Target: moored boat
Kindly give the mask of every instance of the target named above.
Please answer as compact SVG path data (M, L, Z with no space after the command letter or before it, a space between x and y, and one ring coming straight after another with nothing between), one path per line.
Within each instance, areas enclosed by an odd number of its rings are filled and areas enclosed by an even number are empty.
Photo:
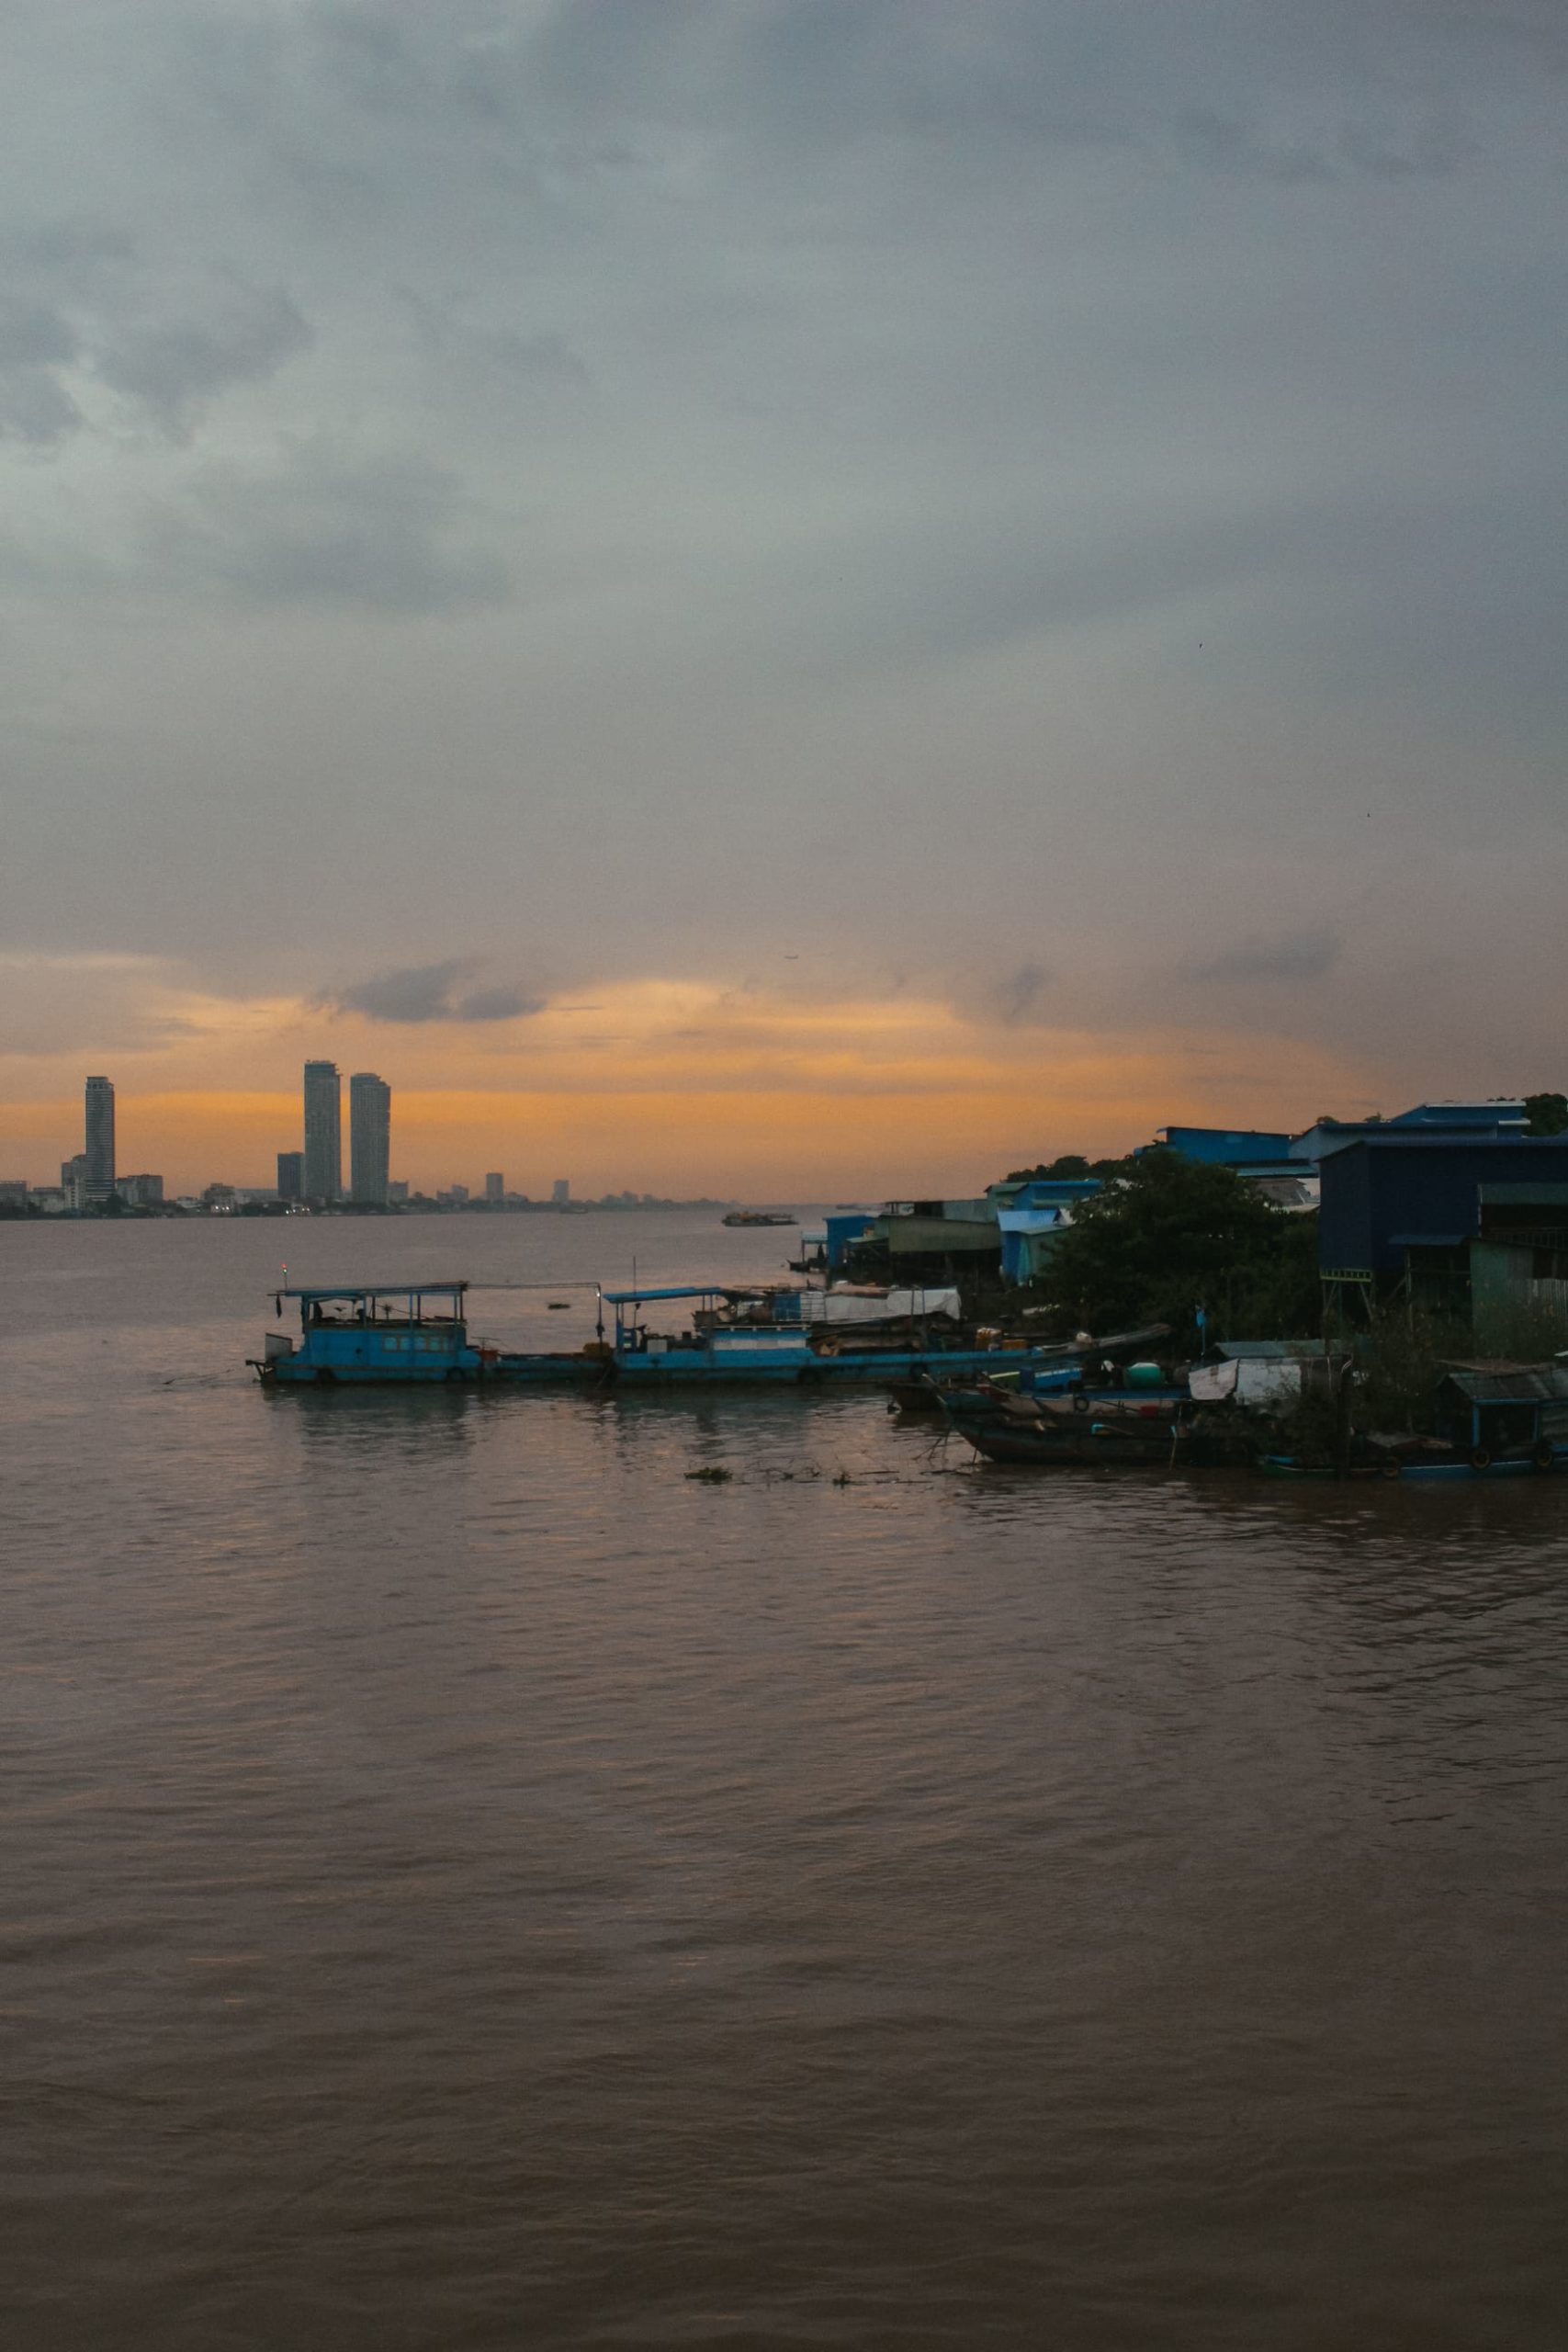
M285 1298L299 1303L300 1336L268 1331L262 1357L250 1360L264 1383L276 1386L486 1382L499 1385L663 1389L697 1385L786 1385L804 1389L854 1382L884 1385L927 1376L974 1378L1044 1364L1043 1352L977 1340L942 1303L957 1297L946 1291L834 1300L829 1315L829 1295L781 1286L676 1285L599 1294L599 1335L586 1346L571 1351L517 1351L468 1339L466 1283L291 1288L275 1294L280 1318ZM653 1329L648 1310L667 1306L682 1309L674 1331ZM613 1315L613 1337L605 1337L604 1309Z
M300 1337L276 1331L265 1333L263 1357L248 1360L265 1385L331 1386L344 1384L458 1383L492 1375L499 1351L469 1343L466 1316L466 1281L372 1286L347 1285L283 1288L275 1293L275 1310L281 1321L286 1299L299 1303Z
M984 1380L975 1385L939 1389L942 1408L951 1428L987 1461L1040 1467L1165 1467L1182 1458L1189 1398L1185 1387L1113 1389L1063 1385L1049 1392L1031 1394Z

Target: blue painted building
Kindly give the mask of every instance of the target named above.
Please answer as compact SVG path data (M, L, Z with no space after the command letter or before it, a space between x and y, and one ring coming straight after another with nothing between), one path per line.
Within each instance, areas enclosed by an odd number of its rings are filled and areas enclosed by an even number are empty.
M874 1221L874 1213L866 1209L831 1212L823 1220L825 1233L827 1263L829 1275L837 1276L844 1271L847 1251L851 1243L866 1234Z
M1156 1145L1140 1148L1135 1158L1153 1148L1167 1148L1194 1160L1243 1170L1280 1166L1288 1168L1292 1144L1290 1133L1282 1131L1230 1130L1201 1126L1173 1125L1157 1130Z
M1076 1205L1102 1189L1100 1179L1031 1178L997 1183L990 1188L1000 1237L1000 1262L1003 1280L1016 1285L1035 1280L1044 1270L1056 1241L1071 1223Z
M1325 1116L1290 1141L1289 1151L1294 1159L1316 1162L1360 1139L1415 1131L1457 1141L1458 1137L1523 1139L1527 1122L1522 1100L1509 1098L1483 1102L1455 1101L1422 1103L1392 1117L1346 1121Z
M1470 1245L1489 1237L1484 1191L1506 1186L1511 1222L1529 1224L1529 1203L1533 1196L1550 1212L1555 1189L1568 1184L1568 1136L1545 1138L1386 1121L1339 1144L1321 1159L1320 1267L1325 1277L1362 1279L1382 1287L1400 1278L1467 1269ZM1544 1214L1536 1221L1544 1227L1559 1222L1557 1214Z

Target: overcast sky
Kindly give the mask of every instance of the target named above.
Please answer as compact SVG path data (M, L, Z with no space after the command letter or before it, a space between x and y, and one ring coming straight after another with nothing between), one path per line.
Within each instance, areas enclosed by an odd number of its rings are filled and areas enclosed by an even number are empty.
M401 1104L393 1162L425 1182L504 1163L516 1181L827 1191L976 1184L1022 1155L1129 1143L1183 1114L1280 1125L1438 1093L1562 1084L1568 596L1568 15L1551 0L0 0L7 66L0 170L0 665L6 711L0 906L0 1171L42 1178L78 1140L80 1075L103 1068L121 1089L122 1164L262 1181L307 1051L383 1072Z

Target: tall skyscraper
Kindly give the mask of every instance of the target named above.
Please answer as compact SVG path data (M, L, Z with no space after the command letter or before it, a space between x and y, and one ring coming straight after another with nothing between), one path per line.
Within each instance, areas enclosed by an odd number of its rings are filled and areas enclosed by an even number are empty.
M504 1175L502 1171L490 1171L485 1176L485 1198L488 1204L501 1204L504 1198Z
M561 1178L554 1181L552 1187L552 1204L556 1205L564 1205L570 1204L570 1179Z
M341 1106L340 1075L334 1062L317 1060L304 1064L304 1193L309 1199L335 1202L342 1193Z
M91 1200L105 1200L116 1188L115 1091L112 1082L104 1076L89 1076L85 1082L85 1145L86 1195Z
M385 1206L388 1203L390 1089L376 1073L355 1073L350 1080L351 1179L352 1197L356 1204Z
M302 1198L304 1191L304 1156L301 1150L280 1151L276 1156L276 1190L279 1200L297 1202Z

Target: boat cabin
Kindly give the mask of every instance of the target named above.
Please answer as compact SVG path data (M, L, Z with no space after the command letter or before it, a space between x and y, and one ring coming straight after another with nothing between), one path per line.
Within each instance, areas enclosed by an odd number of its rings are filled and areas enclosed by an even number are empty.
M1450 1365L1438 1391L1438 1425L1440 1433L1478 1469L1504 1460L1531 1460L1543 1469L1568 1455L1568 1365L1550 1364L1541 1366Z
M275 1293L275 1310L282 1318L285 1300L299 1302L299 1339L276 1331L265 1334L264 1357L256 1367L265 1378L331 1385L333 1382L457 1380L478 1375L483 1368L482 1351L468 1345L465 1307L466 1281L389 1285L287 1288Z
M625 1293L602 1292L602 1304L614 1309L614 1359L622 1369L657 1369L662 1362L671 1370L746 1365L773 1372L795 1371L811 1361L811 1351L796 1314L793 1329L780 1328L787 1318L777 1315L773 1285L749 1288L708 1284L664 1286ZM644 1318L645 1306L682 1302L689 1317L689 1329L673 1335L650 1329Z

